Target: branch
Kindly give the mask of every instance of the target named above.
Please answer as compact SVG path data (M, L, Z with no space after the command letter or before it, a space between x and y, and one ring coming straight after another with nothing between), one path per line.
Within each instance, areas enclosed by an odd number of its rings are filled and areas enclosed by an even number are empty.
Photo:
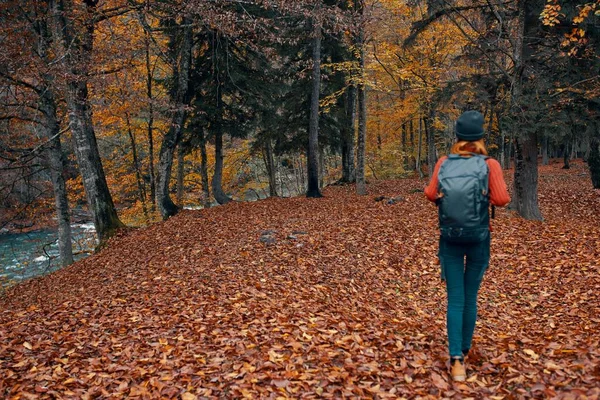
M111 18L118 16L123 15L133 10L127 6L120 6L112 8L106 10L98 11L98 13L93 20L93 23L98 23Z
M555 93L549 96L552 98L561 94L568 91L578 85L592 81L597 79L600 78L600 74L595 76L587 79L582 80L562 89L560 89Z
M13 77L0 69L0 76L13 83L20 86L23 86L32 90L41 95L43 90L39 88L32 84L22 80Z
M41 121L31 118L13 115L0 115L0 121L5 120L12 120L14 119L26 122L30 122L42 125L44 124Z
M56 134L44 142L40 144L32 149L31 154L34 154L45 146L50 143L61 135L69 130L69 128L67 127L60 131Z
M396 85L400 88L401 85L400 84L396 79L392 72L388 70L388 69L379 59L377 55L377 51L376 44L373 44L373 53L374 57L377 62L385 71L392 79Z
M137 11L135 14L144 31L152 42L156 47L157 52L158 51L159 55L166 63L170 64L174 63L170 56L162 50L160 44L156 40L153 34L152 36L153 29L148 23L145 17L141 11L143 5L136 4L135 0L128 0L128 2L131 6L131 9Z
M102 70L91 72L87 75L90 76L100 76L113 74L129 68L131 68L135 65L130 63L123 65L114 67L110 69Z
M449 17L454 24L461 32L466 39L473 44L475 48L481 52L493 65L497 67L499 71L503 74L510 80L512 78L506 69L504 68L493 58L483 49L479 45L460 25L457 20L448 14ZM462 14L458 13L459 8L455 7L451 7L451 9L456 11L463 19L466 19Z
M43 142L32 148L22 149L12 149L5 147L0 141L0 149L8 153L23 153L17 158L0 157L8 161L13 162L28 162L32 160L42 149L54 140L69 130L68 126L56 134ZM17 169L23 167L12 167L10 168L1 168L4 169ZM28 159L28 157L32 157Z
M411 30L411 34L404 40L403 44L404 48L410 46L416 40L417 36L421 33L434 22L445 16L462 11L488 8L489 6L486 4L479 4L481 5L462 6L445 8L437 11L426 19L421 20L414 23ZM505 4L511 3L513 1L507 1Z

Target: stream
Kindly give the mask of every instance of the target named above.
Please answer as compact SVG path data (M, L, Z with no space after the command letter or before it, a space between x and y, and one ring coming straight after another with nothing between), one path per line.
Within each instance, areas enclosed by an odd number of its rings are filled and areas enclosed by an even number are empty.
M57 230L42 230L25 233L8 233L0 235L0 287L7 286L22 280L56 271L60 266L57 234ZM91 254L96 244L96 235L93 223L71 225L74 257L77 261Z

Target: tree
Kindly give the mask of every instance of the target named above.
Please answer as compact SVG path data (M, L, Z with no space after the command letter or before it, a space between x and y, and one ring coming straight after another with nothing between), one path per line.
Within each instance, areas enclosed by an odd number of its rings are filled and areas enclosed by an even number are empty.
M356 181L355 155L355 147L354 143L357 117L357 89L355 83L350 82L344 96L344 107L345 117L343 126L341 130L341 142L342 164L342 176L341 181L347 183L351 183Z
M192 19L188 16L183 16L179 26L169 18L168 22L171 34L169 45L171 51L172 73L172 86L170 92L173 110L168 132L164 135L159 155L156 184L156 202L162 218L166 219L178 213L178 208L173 202L170 196L170 182L175 149L180 140L186 120L187 113L186 108L189 104L190 99L189 90L190 73L193 43L193 36Z
M590 171L593 187L596 189L600 189L600 141L597 137L591 142L591 149L588 161L588 164Z
M57 98L55 77L52 65L54 61L51 56L51 37L44 10L36 7L28 8L14 7L15 3L9 4L11 12L16 15L23 30L15 29L34 43L33 51L39 58L41 62L36 70L28 71L19 71L19 73L35 73L33 77L14 77L13 72L18 72L18 67L12 63L26 63L21 48L17 53L5 47L3 52L6 57L3 63L5 68L0 74L0 80L5 80L8 85L16 85L26 92L30 92L37 106L34 110L35 117L30 120L35 126L33 131L42 133L38 135L44 141L26 154L21 155L21 159L33 156L38 152L42 152L46 167L49 171L53 190L58 226L58 240L60 263L65 266L73 263L73 255L71 239L70 212L65 181L65 165L61 141L61 136L65 131L60 129L60 123L57 110ZM33 54L26 53L25 57L33 58ZM15 115L14 117L19 119L28 117ZM23 105L16 104L19 109Z
M356 0L355 2L360 20L356 39L356 43L359 54L359 68L361 76L358 86L358 123L359 127L357 149L356 189L358 195L366 195L365 168L365 157L367 129L367 108L365 67L366 63L365 38L365 4L363 0Z
M538 203L537 131L536 127L529 127L515 138L515 158L514 189L512 199L512 205L523 218L536 220L541 220L542 218ZM529 55L532 51L529 47L530 42L526 41L525 37L535 37L535 24L537 20L537 15L531 1L519 0L518 5L517 30L516 31L514 52L513 89L511 97L512 105L512 110L520 126L526 127L529 122L523 108L523 92L524 84L523 79L527 78L524 72L529 62Z
M70 0L49 0L49 7L52 17L52 30L57 53L65 68L66 86L66 100L69 111L70 128L75 140L75 151L86 194L88 206L93 218L97 234L101 244L114 234L116 230L124 226L118 217L105 177L95 135L91 107L88 95L89 70L92 60L95 25L102 20L124 11L120 8L109 13L100 13L97 9L98 2L94 0L86 0L81 16L75 16L76 12Z
M596 121L600 116L600 106L598 99L600 92L600 80L597 72L600 67L600 61L597 56L600 37L600 29L593 19L600 17L600 1L579 1L567 2L556 0L550 0L546 4L541 14L542 21L549 33L559 44L560 52L556 58L559 68L554 67L554 72L562 79L557 79L552 96L556 113L567 113L569 129L575 130L570 136L572 147L578 138L588 143L590 156L597 151L598 134ZM588 163L594 186L597 187L597 166L593 158ZM567 167L569 154L566 148L563 155ZM591 128L586 131L585 124Z
M318 160L319 148L318 138L319 132L319 104L321 81L321 53L322 31L322 17L320 14L320 0L315 8L314 14L311 19L311 23L313 28L312 35L313 44L312 53L313 66L312 67L312 89L310 107L308 149L307 166L308 180L307 197L322 197L319 187L319 164Z
M55 90L51 85L55 78L47 72L43 77L43 86L39 92L39 105L45 122L42 126L48 141L47 160L52 182L58 223L58 242L60 259L62 266L70 265L73 261L70 220L70 212L65 181L65 165L60 137L61 135L60 126L57 116L57 108ZM38 53L48 66L51 62L49 54L51 42L51 36L46 21L44 17L36 16L38 39Z

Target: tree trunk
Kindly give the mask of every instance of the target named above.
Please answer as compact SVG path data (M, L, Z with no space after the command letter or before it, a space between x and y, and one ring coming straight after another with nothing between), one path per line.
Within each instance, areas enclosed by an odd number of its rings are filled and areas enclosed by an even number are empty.
M263 151L263 158L267 171L269 182L269 195L272 197L278 197L277 191L276 174L276 168L273 155L273 150L272 145L270 140L267 140L264 146Z
M487 131L485 135L485 141L490 144L490 138L492 134L495 111L495 108L493 102L492 103L491 101L489 106L490 110L488 122L488 126Z
M182 39L177 52L176 64L174 68L176 80L172 101L175 108L169 129L163 139L160 150L156 184L156 200L161 216L165 220L174 215L178 212L178 208L173 202L170 196L170 183L174 153L176 147L181 137L187 114L185 108L188 101L187 96L189 81L192 48L193 42L193 33L191 25L191 20L188 18L183 18L182 23Z
M571 152L569 147L570 141L567 137L564 144L563 145L564 150L563 153L563 161L564 163L562 169L570 169L570 158Z
M367 195L365 176L366 136L367 133L366 128L367 110L366 87L364 80L364 62L365 54L363 45L364 37L362 30L359 36L360 53L361 61L360 59L361 81L358 88L358 104L359 110L358 119L359 127L357 147L357 162L356 185L357 195Z
M356 177L354 153L355 149L354 142L356 123L356 105L357 93L356 86L353 84L348 87L346 94L347 102L346 100L345 120L342 129L342 182L347 183L355 182Z
M401 125L401 138L402 158L403 170L406 171L408 167L408 162L407 141L407 136L406 125L405 123Z
M60 140L58 133L58 124L55 124L56 129L52 128L47 129L47 137L52 138L47 150L48 162L53 187L58 225L58 241L60 260L62 266L73 264L72 240L71 236L70 213L64 175L65 167ZM53 134L50 132L57 132Z
M365 62L366 64L365 38L364 21L361 21L357 38L356 43L359 54L359 67L360 81L358 87L358 129L357 152L356 190L358 195L367 195L365 176L367 121L367 108L366 87ZM358 14L364 17L365 8L364 0L358 0L356 7Z
M66 266L73 263L73 258L70 219L70 212L64 175L65 166L62 151L59 129L59 125L56 115L56 106L53 93L49 87L43 93L40 99L40 108L43 112L45 121L44 135L49 141L46 152L46 161L50 172L55 202L58 226L58 240L60 260L62 266Z
M542 165L548 165L549 163L548 150L548 146L549 138L547 133L543 135L542 144Z
M200 149L201 163L200 172L202 184L203 192L203 196L202 203L204 208L209 208L211 204L210 197L210 190L208 174L208 165L206 146L206 139L205 135L202 130L200 133Z
M319 167L318 163L319 151L318 137L319 131L319 103L320 91L321 69L321 49L322 35L320 18L318 6L313 17L313 37L312 53L313 64L312 73L312 85L311 104L309 124L309 138L307 160L308 186L306 196L315 198L322 197L319 187Z
M600 139L594 137L590 144L590 151L588 161L588 167L590 171L591 178L594 189L600 189Z
M590 155L591 145L591 139L590 134L595 134L588 130L587 134L586 135L584 143L583 141L583 146L584 146L582 150L583 152L583 161L587 163Z
M49 142L46 151L46 161L50 173L55 202L58 226L58 241L60 262L63 267L73 263L73 259L69 204L64 175L65 167L60 136L60 126L57 116L57 110L54 92L52 85L54 77L49 74L43 74L43 80L44 88L40 91L39 106L45 121L43 130L46 138ZM38 52L40 56L48 65L51 61L48 57L51 38L45 19L40 19L39 25Z
M528 127L531 131L520 133L515 140L515 157L514 190L511 207L515 208L520 215L526 219L541 220L542 218L538 203L537 134L534 127ZM524 54L524 38L532 24L537 20L537 16L527 14L527 6L525 0L519 0L518 26L516 33L514 54L515 68L513 79L512 108L515 115L521 126L527 126L527 119L523 115L519 105L522 100L523 86L523 72L526 62Z
M409 169L415 171L416 171L416 161L415 146L414 127L414 123L412 118L408 121L409 127L409 134L410 152L409 163L410 161Z
M180 146L179 144L178 148L177 159L177 191L176 200L179 207L183 208L184 185L185 171L185 149Z
M146 205L146 192L141 175L141 168L137 154L137 147L134 134L131 128L130 117L128 111L126 114L126 120L128 136L129 137L132 150L133 166L136 176L136 180L138 188L138 197L142 204L143 214L147 221L148 218L148 213Z
M156 176L154 168L154 148L153 127L154 121L153 78L154 80L150 57L150 33L146 32L145 48L146 68L146 92L148 103L148 115L147 130L149 162L148 163L148 170L150 186L150 195L153 212L156 206Z
M428 176L433 176L433 173L437 159L435 141L435 133L432 126L432 117L427 117L422 120L424 125L427 139L427 145L428 151L427 149L428 161Z
M68 71L66 100L69 113L69 125L75 141L75 151L85 190L88 207L93 217L98 238L101 245L120 228L124 226L118 217L105 177L95 135L92 119L92 111L88 96L89 65L91 66L94 35L94 21L92 17L95 10L95 3L86 3L88 14L85 19L84 28L81 32L75 32L72 22L67 19L72 10L65 10L65 4L63 0L50 0L49 4L53 13L54 36L59 44L63 59Z
M539 209L537 188L538 184L537 151L537 136L534 130L532 133L519 135L515 142L515 164L514 183L513 204L516 209L523 218L533 220L541 220L542 216Z
M422 180L424 177L423 172L421 166L422 143L422 118L419 118L418 137L418 146L416 164L416 168L419 174L419 176Z
M498 118L498 126L500 131L501 141L500 161L502 169L506 169L508 168L506 160L506 139L505 132L502 128L500 124L500 118Z
M515 150L515 136L514 132L510 132L509 136L507 153L506 154L506 168L509 169L514 166Z
M233 200L222 190L222 182L223 162L224 158L223 149L223 135L220 123L215 132L215 165L214 174L212 180L212 185L213 195L216 201L220 204L225 204Z

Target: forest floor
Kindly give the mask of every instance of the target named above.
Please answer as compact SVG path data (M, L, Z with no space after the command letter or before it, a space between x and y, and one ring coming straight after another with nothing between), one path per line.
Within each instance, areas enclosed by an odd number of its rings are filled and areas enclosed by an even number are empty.
M593 190L585 165L577 161L569 171L556 164L540 168L540 200L545 222L523 221L507 210L498 210L494 225L491 264L483 283L473 352L468 361L468 382L453 384L448 377L445 325L445 292L437 261L436 208L423 197L423 180L409 179L372 183L367 196L357 197L352 186L326 188L323 199L270 199L253 203L235 203L202 211L185 211L166 222L122 233L104 250L61 271L11 287L0 299L0 397L5 398L316 398L533 398L599 398L600 388L600 193ZM378 196L405 198L395 204L373 200Z

